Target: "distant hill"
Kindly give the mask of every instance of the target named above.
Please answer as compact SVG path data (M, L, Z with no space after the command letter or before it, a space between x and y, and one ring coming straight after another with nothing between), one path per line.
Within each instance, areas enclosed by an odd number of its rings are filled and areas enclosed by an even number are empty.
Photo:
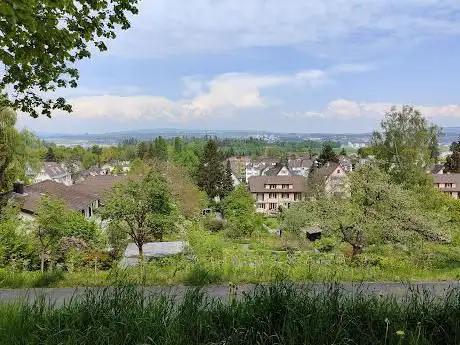
M278 140L288 141L309 140L332 140L337 141L345 145L349 143L366 143L370 140L371 133L281 133L265 131L249 130L192 130L168 128L133 130L95 134L71 134L49 133L36 133L39 137L47 141L65 145L88 145L92 144L107 145L117 144L127 139L133 138L139 140L150 140L160 135L166 138L177 137L200 137L237 138L244 138L253 137L264 138L269 141ZM460 127L446 127L442 129L444 134L441 140L441 144L448 144L457 139L460 134Z

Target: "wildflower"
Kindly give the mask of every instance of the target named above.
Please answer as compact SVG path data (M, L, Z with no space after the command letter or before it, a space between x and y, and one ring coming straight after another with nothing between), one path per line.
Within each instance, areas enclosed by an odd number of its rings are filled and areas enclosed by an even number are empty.
M400 337L404 337L405 333L403 330L398 330L397 332L396 330L396 335Z

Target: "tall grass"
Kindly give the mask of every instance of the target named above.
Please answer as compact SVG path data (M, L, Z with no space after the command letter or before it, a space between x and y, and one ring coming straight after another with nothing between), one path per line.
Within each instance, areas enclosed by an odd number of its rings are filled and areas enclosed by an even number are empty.
M279 284L257 288L253 293L241 297L222 300L209 298L200 290L191 290L183 296L148 296L142 290L131 287L106 288L96 291L87 291L84 297L74 299L63 305L53 305L40 298L31 304L21 303L0 306L0 344L6 344L80 345L125 344L301 344L370 344L374 345L401 344L460 344L460 290L450 290L444 298L436 298L424 291L412 290L404 298L371 295L364 291L353 294L345 292L338 284L314 289Z

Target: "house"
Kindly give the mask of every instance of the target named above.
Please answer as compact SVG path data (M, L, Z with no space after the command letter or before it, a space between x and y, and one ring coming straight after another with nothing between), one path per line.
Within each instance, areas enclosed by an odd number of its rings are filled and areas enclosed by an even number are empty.
M275 165L262 170L262 175L265 176L291 176L294 174L288 169L289 168L281 163L276 163Z
M444 174L444 165L442 164L436 164L432 169L428 171L429 173L436 174Z
M39 172L34 179L34 183L37 183L45 181L51 181L63 184L68 186L72 185L72 180L71 173L61 164L54 162L44 162L42 167Z
M289 159L288 164L288 168L292 173L294 175L302 176L307 177L313 165L313 161L311 159L307 158L297 158L293 159Z
M43 181L26 186L21 182L16 182L12 191L2 195L2 198L13 199L21 205L21 217L24 219L32 219L38 209L42 197L47 196L61 200L70 209L83 214L87 218L93 217L95 209L101 206L110 191L116 183L120 182L123 178L118 178L114 176L99 176L90 178L79 184L69 186L49 180Z
M337 159L339 159L339 163L343 170L347 173L352 171L353 169L353 165L352 160L348 157L342 155Z
M245 175L246 182L248 182L250 177L255 176L261 176L263 173L265 171L276 165L277 161L273 159L263 159L261 160L256 160L252 161L246 165L245 173L246 177Z
M347 193L348 187L348 178L347 174L345 170L339 163L335 162L328 162L320 168L316 168L308 177L316 183L324 183L324 189L327 194L332 195Z
M73 191L71 186L67 186L61 183L56 182L49 180L39 182L25 187L22 182L16 182L12 191L4 195L9 199L13 198L17 203L21 205L21 219L32 219L38 210L40 204L40 200L45 196L47 196L58 199L63 201L68 208L81 213L86 217L90 217L94 215L94 210L99 207L98 197Z
M242 156L236 156L228 158L233 173L237 179L241 182L245 181L246 166L251 162L251 161L250 157Z
M434 186L453 198L458 200L460 196L460 173L456 173L442 174L435 173L432 174Z
M257 212L268 214L279 212L280 207L285 208L289 208L292 203L300 201L304 198L306 189L305 178L301 176L291 176L254 176L249 178L249 190L254 198Z

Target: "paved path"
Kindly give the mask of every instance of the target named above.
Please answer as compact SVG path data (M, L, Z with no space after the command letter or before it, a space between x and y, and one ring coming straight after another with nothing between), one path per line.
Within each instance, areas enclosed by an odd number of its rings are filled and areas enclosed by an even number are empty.
M399 283L343 283L339 285L348 293L354 293L360 291L370 294L377 294L403 296L412 289L419 289L428 291L434 295L439 297L443 297L449 289L454 288L460 289L460 282L422 282L418 283L407 284ZM34 289L0 289L0 303L5 303L17 301L25 299L32 301L39 296L43 296L47 299L58 304L62 303L69 300L73 297L78 298L84 295L87 290L97 292L101 288L36 288ZM160 294L176 296L183 296L186 291L194 288L179 285L168 287L147 287L143 288L147 295L156 295ZM229 285L211 285L203 289L208 296L227 300L229 292ZM249 293L255 289L256 285L238 285L237 296L241 297L245 293ZM320 284L300 284L295 287L299 289L304 289L308 288L317 290L325 289L328 285Z

